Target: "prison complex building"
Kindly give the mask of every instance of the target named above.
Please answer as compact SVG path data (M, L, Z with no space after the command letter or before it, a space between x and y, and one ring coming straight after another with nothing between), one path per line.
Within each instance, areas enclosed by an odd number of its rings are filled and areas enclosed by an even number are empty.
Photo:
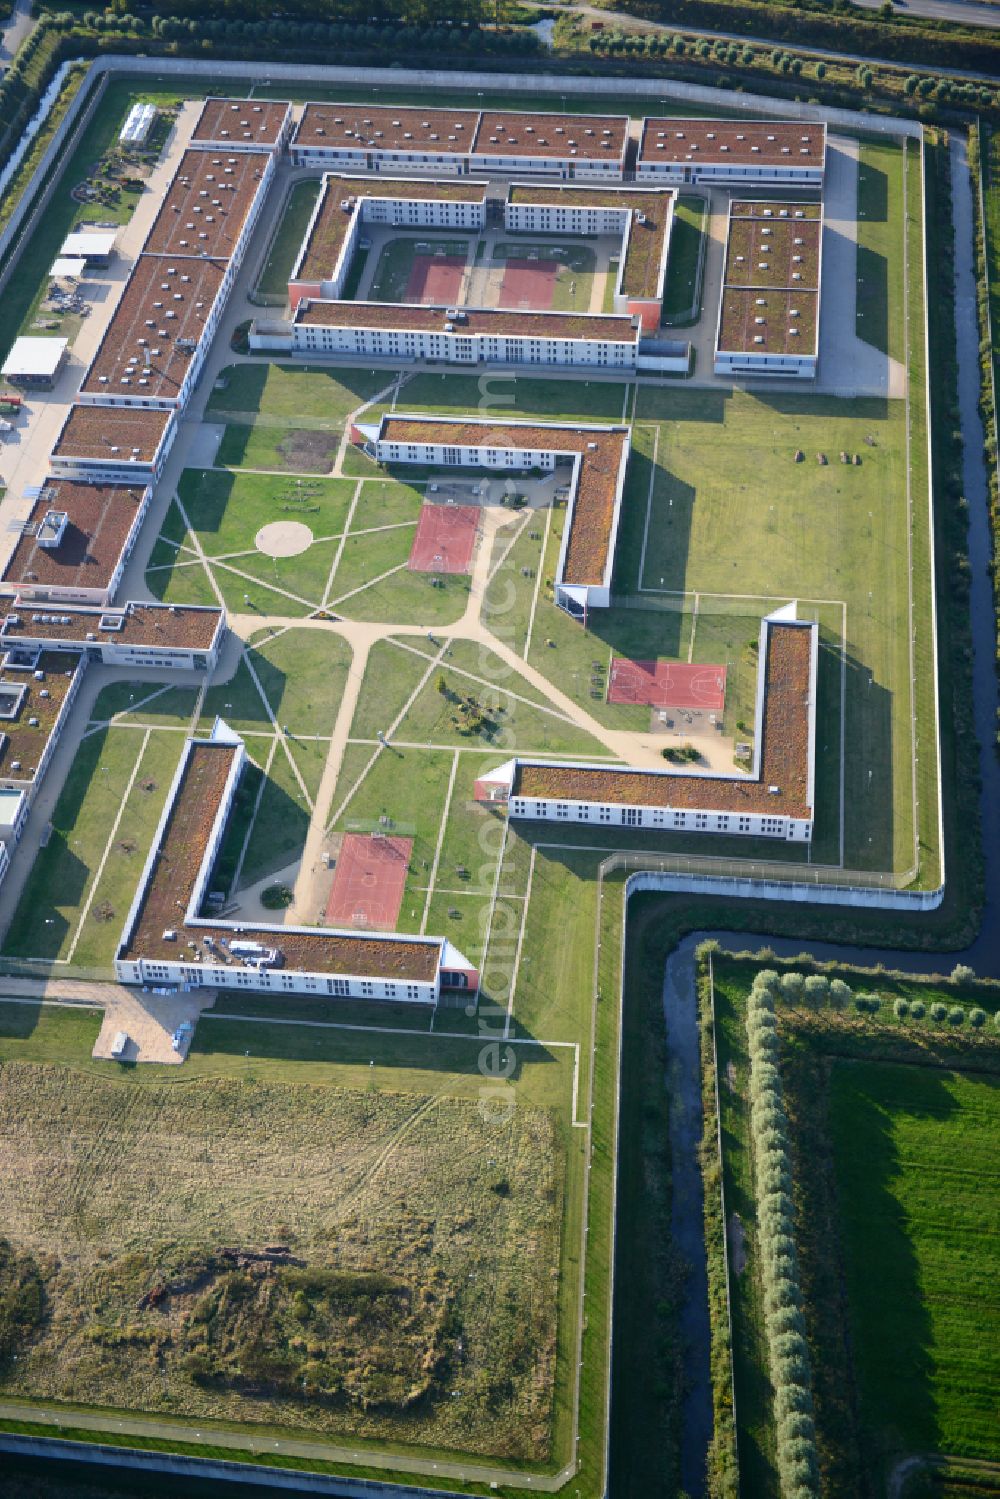
M211 738L187 740L115 957L116 976L124 982L306 994L434 1005L447 993L470 994L478 990L479 974L458 950L444 938L379 934L285 925L242 925L201 915L212 893L211 875L226 832L247 755L240 738L218 719Z
M0 592L36 602L60 601L105 605L112 599L137 538L152 492L148 485L121 485L54 479L26 494L32 502L29 514L22 520L0 578Z
M826 158L826 124L783 120L672 118L647 117L643 121L636 167L637 182L656 182L678 187L700 184L707 185L784 186L796 189L822 189Z
M815 378L818 363L823 210L819 203L731 202L714 365L715 374Z
M292 108L290 102L280 101L210 97L205 100L191 138L192 145L203 148L242 151L265 149L276 152L282 150L290 137L292 124Z
M293 310L302 297L336 299L342 296L350 266L366 224L379 224L408 229L420 228L453 229L465 233L480 232L486 225L486 181L404 181L326 174L289 282L288 295Z
M626 116L589 116L539 112L452 110L439 107L333 103L307 103L291 141L292 160L297 167L325 167L350 172L410 172L466 176L483 170L493 176L546 175L568 180L587 178L623 180L629 121Z
M818 624L795 619L793 604L761 621L753 762L750 775L674 771L513 760L480 778L475 791L479 800L506 803L510 818L690 832L700 832L810 842L813 830Z
M226 628L225 610L211 606L178 605L131 601L115 607L70 606L42 609L28 599L17 597L0 622L0 649L63 651L100 664L144 668L184 669L205 674L215 666Z
M609 235L622 240L614 296L614 312L638 317L644 334L654 334L659 329L675 198L674 192L640 189L563 188L514 183L509 190L504 209L505 228L512 233L587 236Z
M369 356L403 363L417 361L463 365L490 363L630 370L636 368L641 334L636 320L625 316L605 316L543 311L522 312L497 309L453 308L384 303L304 300L299 303L293 320L290 350L297 355Z
M568 512L554 580L555 603L576 617L585 619L588 609L610 606L614 556L630 446L628 427L461 418L451 419L385 414L377 427L359 424L357 430L371 456L385 464L414 464L504 472L555 471L560 464L567 466Z
M49 467L55 478L83 480L99 484L135 483L153 485L159 478L177 432L177 418L174 409L151 409L138 405L107 407L78 402L71 406L50 456Z
M36 647L4 650L0 670L0 880L5 876L14 849L81 684L85 665L79 652L50 654Z

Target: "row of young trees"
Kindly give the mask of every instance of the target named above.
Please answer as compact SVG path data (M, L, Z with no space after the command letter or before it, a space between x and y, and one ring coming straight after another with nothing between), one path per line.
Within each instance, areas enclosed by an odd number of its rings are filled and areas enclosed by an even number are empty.
M884 1014L885 1004L883 996L874 990L853 992L847 983L838 978L830 979L821 974L804 975L793 970L783 974L773 990L778 1003L815 1010L828 1007L840 1011L852 1008L860 1014ZM978 1006L967 1009L961 1004L948 1005L939 1000L927 1005L924 1001L899 996L892 1003L892 1013L898 1021L912 1020L919 1021L928 1016L933 1023L957 1028L967 1025L974 1030L982 1030L988 1019L986 1011ZM958 966L952 976L955 982L962 982L973 973ZM1000 1009L994 1015L994 1026L1000 1031Z
M813 1406L811 1364L806 1334L795 1233L790 1134L778 1061L779 1046L774 997L781 987L777 972L762 969L756 976L748 1001L746 1021L750 1062L749 1091L759 1252L764 1298L764 1318L769 1367L774 1396L777 1463L782 1499L814 1499L820 1492Z

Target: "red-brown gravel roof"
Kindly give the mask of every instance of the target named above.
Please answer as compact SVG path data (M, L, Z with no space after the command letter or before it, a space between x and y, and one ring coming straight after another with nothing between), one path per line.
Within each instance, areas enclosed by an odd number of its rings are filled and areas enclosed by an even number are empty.
M184 153L168 189L144 247L144 253L177 256L206 256L227 259L231 257L258 190L271 153L254 151L189 150Z
M107 588L134 525L145 491L144 486L99 485L51 479L43 488L30 513L23 532L4 571L2 582L15 591L19 585L94 588ZM65 511L69 520L57 547L42 547L37 538L38 528L48 511Z
M214 97L206 99L192 137L194 143L233 143L245 146L251 143L264 147L276 145L290 107L289 102L265 100L238 100Z
M639 153L639 164L665 162L719 163L737 165L802 167L822 165L825 154L826 127L824 123L741 119L737 120L672 117L649 117L644 120Z
M137 462L150 463L155 457L173 415L171 411L129 406L113 407L76 403L71 408L52 452L63 457L127 463L133 455Z
M808 798L809 776L809 691L813 631L805 625L780 622L769 625L759 777L753 779L546 765L521 765L511 795L524 797L782 816L805 819L813 814Z

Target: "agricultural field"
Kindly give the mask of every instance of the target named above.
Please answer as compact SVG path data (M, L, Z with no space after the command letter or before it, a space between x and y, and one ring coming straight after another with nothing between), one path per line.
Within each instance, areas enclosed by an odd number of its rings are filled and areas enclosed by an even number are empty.
M863 1481L910 1453L937 1452L994 1463L1000 1458L991 1395L996 1300L990 1278L999 1193L991 1160L1000 1127L996 1088L1000 1061L995 1031L973 1022L996 998L986 990L846 972L853 991L878 995L877 1014L800 1004L778 1006L786 1108L792 1123L799 1252L811 1349L821 1467L830 1493L859 1493ZM758 964L716 957L713 963L725 1212L729 1245L738 1441L742 1481L754 1495L777 1495L771 1383L767 1372L747 1091L746 997Z

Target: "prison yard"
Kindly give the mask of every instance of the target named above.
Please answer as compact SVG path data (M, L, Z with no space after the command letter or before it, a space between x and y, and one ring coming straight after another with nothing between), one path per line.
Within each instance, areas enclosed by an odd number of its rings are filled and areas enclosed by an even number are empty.
M642 121L545 98L523 119L502 96L331 99L308 83L205 104L203 83L140 89L141 78L110 83L61 177L34 266L14 270L10 305L30 332L52 236L80 218L71 191L141 100L164 113L147 166L183 213L158 219L148 194L122 206L117 288L93 302L77 352L46 397L70 410L80 381L113 425L89 462L106 474L141 461L149 509L114 594L147 619L146 656L79 600L28 593L0 601L5 640L76 651L82 683L0 877L0 1133L0 1424L56 1419L97 1436L103 1424L174 1447L463 1492L606 1492L615 1242L646 1243L667 1177L635 1193L635 1145L661 1126L657 1101L618 1088L662 1042L624 1002L624 864L926 892L942 882L920 155L912 142L844 134L854 276L814 292L820 322L845 318L885 388L859 390L839 354L769 379L712 372L723 278L768 295L796 274L820 286L822 169L817 180L624 188ZM990 1192L996 1047L975 992L924 990L884 979L879 1009L778 1007L809 1341L830 1356L815 1380L817 1461L841 1491L911 1450L997 1461L987 1404ZM759 965L718 962L710 1004L718 1030L723 1184L741 1248L729 1257L742 1493L778 1497L780 1464L757 1261L746 1004ZM561 322L559 363L525 359L457 370L409 353L329 357L291 345L307 303L365 304L384 328L394 305L442 312L441 338L461 337L474 309ZM631 325L638 357L664 361L663 340L692 341L680 367L623 368L578 350L605 313ZM661 1492L678 1492L677 1401L657 1372L644 1444L663 1449ZM564 193L562 213L626 214L591 230L518 228L508 209ZM742 272L773 241L765 211L810 199L774 270ZM148 449L134 446L150 381L172 417ZM577 767L612 790L565 800L543 789ZM219 291L173 287L193 256L214 269ZM961 1221L961 1259L942 1241L941 1220ZM189 320L179 341L163 331L176 299ZM186 1030L156 1019L162 1001L186 1016ZM795 681L773 639L794 638ZM962 1022L933 1019L937 1002L963 1008ZM406 194L405 156L427 153ZM518 801L526 767L542 791Z

